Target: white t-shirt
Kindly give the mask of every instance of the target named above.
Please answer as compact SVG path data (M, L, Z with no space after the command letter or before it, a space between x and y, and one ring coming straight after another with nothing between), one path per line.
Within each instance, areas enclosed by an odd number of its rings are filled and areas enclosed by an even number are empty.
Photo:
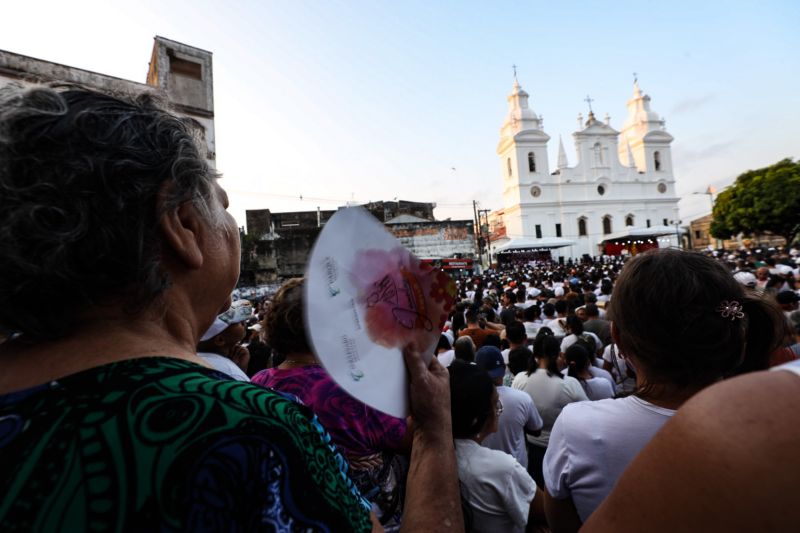
M455 439L456 454L459 478L462 486L462 493L473 512L473 531L490 533L502 531L520 533L524 532L527 523L530 506L536 492L536 484L525 469L509 454L481 446L477 442L466 439Z
M560 352L566 352L567 349L578 341L578 337L574 334L569 334L562 339L560 347ZM589 331L585 331L584 334L592 337L595 343L596 351L603 349L603 344L597 335ZM591 357L593 362L596 354L590 354Z
M529 322L525 321L523 323L528 339L534 339L538 333L539 329L542 325L541 323L533 322Z
M524 386L528 379L528 375L526 371L522 371L515 376L512 381L511 388L519 390L523 390Z
M526 447L525 430L532 431L541 430L543 422L530 396L522 391L513 389L506 386L499 386L497 389L500 401L503 407L503 411L500 415L498 423L498 431L489 435L482 441L481 445L493 449L505 452L513 456L527 470L528 460Z
M588 397L577 380L569 376L561 378L554 376L548 376L546 369L538 369L530 375L523 386L522 390L530 395L543 421L542 434L538 437L526 436L529 443L543 447L547 447L551 430L563 407L571 402L582 401L588 401Z
M562 337L566 335L566 332L561 324L566 324L566 318L556 318L550 321L545 325L553 331L554 336L558 337Z
M247 375L231 360L219 354L203 352L198 352L198 356L202 358L207 362L215 369L226 374L239 381L250 381Z
M635 396L629 396L624 398L579 403L566 406L552 429L549 445L543 461L543 475L548 492L553 498L562 499L571 497L582 521L586 520L611 491L619 477L630 462L675 412L646 402Z
M455 357L455 353L453 349L446 351L437 355L437 360L445 367L449 367L453 361Z
M621 357L617 345L611 344L605 348L603 355L603 361L607 362L613 367L611 371L616 382L618 391L627 393L632 392L636 389L636 379L628 377L628 366L625 358ZM612 348L614 352L614 356L612 356Z
M616 392L617 387L612 375L607 371L601 368L594 366L589 366L589 372L592 374L593 378L600 378L605 380L610 384L612 392ZM561 372L563 376L568 376L568 368L566 368ZM591 398L594 399L601 399L615 396L613 394L610 396L603 396L603 398Z

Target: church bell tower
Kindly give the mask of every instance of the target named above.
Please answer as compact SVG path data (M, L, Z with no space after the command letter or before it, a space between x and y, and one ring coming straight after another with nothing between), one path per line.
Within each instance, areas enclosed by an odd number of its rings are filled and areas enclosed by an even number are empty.
M511 94L507 98L509 111L500 131L500 140L497 148L503 180L503 197L505 206L517 205L533 199L530 192L533 184L549 181L550 177L547 149L547 143L550 138L542 129L543 120L529 106L529 95L521 87L515 76Z

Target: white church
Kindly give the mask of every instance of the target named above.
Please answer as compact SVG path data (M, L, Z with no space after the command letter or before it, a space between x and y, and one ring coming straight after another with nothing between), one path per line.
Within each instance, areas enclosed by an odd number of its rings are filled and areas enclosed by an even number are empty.
M664 120L650 108L650 97L644 94L635 80L631 99L627 103L628 115L620 131L612 129L608 115L600 122L590 110L586 121L578 114L578 130L573 133L576 155L575 165L571 167L560 139L556 168L551 172L547 147L550 136L543 131L542 120L529 105L528 96L515 78L512 92L508 97L509 111L501 130L497 153L500 157L504 208L490 215L490 226L494 228L491 244L493 256L509 258L542 255L577 259L586 254L591 256L636 253L650 248L676 246L679 239L674 222L679 218L670 147L673 138L666 130Z

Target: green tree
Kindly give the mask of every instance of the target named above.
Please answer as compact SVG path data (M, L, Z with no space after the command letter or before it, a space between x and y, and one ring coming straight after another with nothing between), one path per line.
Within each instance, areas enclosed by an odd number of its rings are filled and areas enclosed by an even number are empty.
M792 242L800 229L800 163L787 158L765 168L748 171L738 176L733 185L718 195L713 210L713 219L710 231L715 238L726 239L740 233L754 234L769 233L784 237L788 244Z

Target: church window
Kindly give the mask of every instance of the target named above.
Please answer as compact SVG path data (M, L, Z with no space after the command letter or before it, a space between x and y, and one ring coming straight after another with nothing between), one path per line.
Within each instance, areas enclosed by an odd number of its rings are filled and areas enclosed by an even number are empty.
M649 219L646 220L646 225L648 228L651 227L651 220Z
M536 164L535 155L533 152L529 152L531 153L528 153L528 159L529 171L532 172L536 172Z
M669 225L668 220L669 219L665 218L663 220L663 225L665 226Z
M603 150L601 144L598 142L594 144L593 148L595 160L595 166L603 166Z
M626 227L627 226L633 226L634 224L634 219L633 215L628 215L625 220Z
M556 236L557 237L562 237L562 228L561 224L557 224L559 223L555 224Z
M665 183L660 183L657 185L657 189L659 193L665 193L667 189L667 187Z
M509 158L507 158L507 170L509 178L511 175L512 177L512 170L511 159Z
M587 236L588 232L587 231L587 221L585 217L582 217L578 219L578 232L579 236Z
M610 234L612 231L612 225L611 216L607 215L602 218L603 232L605 234Z
M659 151L655 151L653 155L654 165L654 167L656 171L660 171L661 169L661 164L660 153Z
M603 195L605 194L606 190L604 185L598 185L597 190L598 194L602 196Z
M542 238L542 234L541 225L537 224L536 226L535 224L535 232L537 240Z
M537 198L541 195L541 191L540 187L536 186L532 186L530 191L532 196L535 198Z

